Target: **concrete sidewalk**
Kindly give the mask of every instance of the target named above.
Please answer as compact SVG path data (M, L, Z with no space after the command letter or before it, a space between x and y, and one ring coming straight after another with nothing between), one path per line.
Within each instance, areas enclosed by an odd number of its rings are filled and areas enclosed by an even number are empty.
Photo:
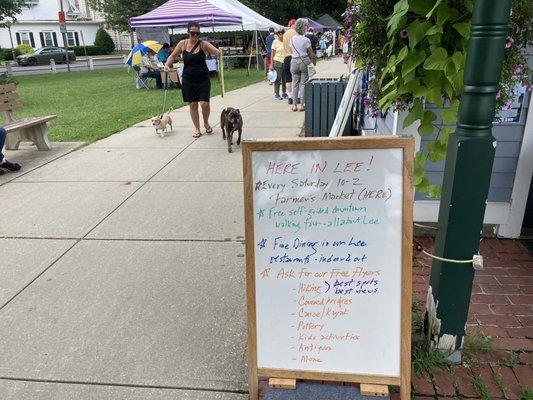
M272 87L263 82L227 94L226 99L214 98L212 118L215 134L195 139L187 108L173 111L174 131L163 139L155 135L148 120L75 152L76 144L64 146L54 155L37 155L45 159L0 187L2 203L10 206L0 208L0 355L0 399L32 400L91 399L246 399L246 320L242 175L242 157L238 147L229 155L217 124L222 107L227 105L241 109L245 123L244 138L293 137L300 134L305 113L291 112L286 102L274 102ZM339 59L318 64L320 76L338 77L346 69ZM20 152L8 155L12 161L29 155Z

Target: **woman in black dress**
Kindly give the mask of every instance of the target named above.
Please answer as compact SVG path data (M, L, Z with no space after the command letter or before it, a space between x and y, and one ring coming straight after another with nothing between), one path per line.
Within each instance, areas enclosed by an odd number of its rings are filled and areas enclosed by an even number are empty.
M181 56L184 62L184 66L182 80L182 90L183 100L189 103L190 113L195 129L194 137L201 137L199 113L198 106L201 106L205 131L208 135L213 131L209 123L210 107L210 93L211 83L208 68L206 62L206 54L219 55L220 51L210 43L200 40L200 27L198 22L190 22L188 25L189 38L180 41L170 56L165 64L165 71L169 71L175 59Z

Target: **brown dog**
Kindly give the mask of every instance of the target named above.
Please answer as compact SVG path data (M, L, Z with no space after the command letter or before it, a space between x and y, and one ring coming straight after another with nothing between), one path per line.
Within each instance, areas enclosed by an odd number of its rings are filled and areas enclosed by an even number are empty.
M240 145L241 141L243 122L239 109L228 107L222 111L221 115L222 139L225 140L227 139L228 145L228 152L232 152L233 133L237 131L239 133L237 141L237 145Z

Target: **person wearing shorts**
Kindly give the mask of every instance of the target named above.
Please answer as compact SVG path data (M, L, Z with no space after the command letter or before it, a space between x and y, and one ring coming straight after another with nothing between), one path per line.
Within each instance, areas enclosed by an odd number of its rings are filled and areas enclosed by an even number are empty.
M289 28L283 36L283 42L285 53L285 57L283 65L283 71L285 79L286 85L286 92L290 94L292 93L292 83L291 64L292 56L291 41L293 37L297 34L294 28L296 24L296 19L291 19L288 24ZM288 101L290 105L297 103L297 99L293 99L292 97L289 97Z

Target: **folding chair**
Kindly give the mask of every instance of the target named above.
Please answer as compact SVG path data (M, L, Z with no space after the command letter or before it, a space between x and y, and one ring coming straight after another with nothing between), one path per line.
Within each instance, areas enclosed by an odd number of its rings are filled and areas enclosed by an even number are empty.
M136 87L136 89L149 89L149 78L145 78L141 77L140 70L137 66L133 67L134 72L134 76Z

